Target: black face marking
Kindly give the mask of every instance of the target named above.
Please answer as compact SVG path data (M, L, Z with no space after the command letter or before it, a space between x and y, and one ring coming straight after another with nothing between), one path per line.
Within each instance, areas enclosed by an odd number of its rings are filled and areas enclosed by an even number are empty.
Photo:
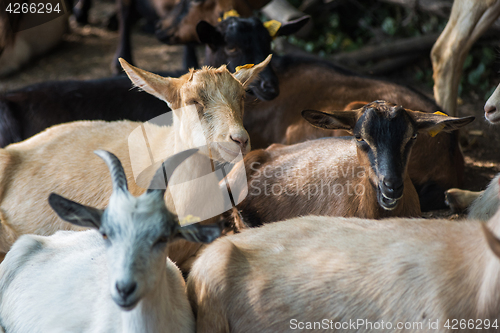
M371 167L374 171L378 179L378 184L372 184L379 189L379 201L385 209L393 209L397 204L397 200L402 196L404 177L409 156L412 147L415 141L413 138L417 131L417 127L415 122L402 107L398 107L392 104L378 102L365 106L364 112L357 122L353 132L357 140L358 148L367 155Z

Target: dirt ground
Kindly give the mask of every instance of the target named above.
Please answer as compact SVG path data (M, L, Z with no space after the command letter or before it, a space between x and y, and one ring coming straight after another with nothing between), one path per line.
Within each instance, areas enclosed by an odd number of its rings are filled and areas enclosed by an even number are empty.
M0 92L47 80L82 79L91 79L112 76L110 66L118 41L118 33L104 28L107 19L114 9L114 3L98 3L96 7L91 10L90 25L79 27L72 22L70 30L59 47L54 50L22 71L8 78L0 79ZM469 95L459 107L459 116L472 115L477 118L463 133L462 143L466 164L466 176L465 189L478 190L483 189L496 173L500 172L500 128L490 126L484 118L483 106L485 101L483 97ZM138 67L153 71L166 71L180 69L182 65L182 46L170 46L162 44L153 36L140 32L137 27L133 35L133 46L135 63ZM432 97L432 89L411 81L412 75L392 75L391 79L414 87ZM199 55L203 55L203 49L199 48ZM450 213L442 212L437 215L447 215Z

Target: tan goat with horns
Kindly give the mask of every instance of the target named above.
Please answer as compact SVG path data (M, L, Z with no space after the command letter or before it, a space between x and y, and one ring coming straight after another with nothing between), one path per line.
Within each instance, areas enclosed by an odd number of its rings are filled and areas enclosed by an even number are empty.
M112 190L110 184L103 179L107 173L105 167L90 158L94 150L100 149L110 151L122 161L132 195L140 195L145 189L138 186L133 178L132 163L146 165L152 164L146 150L139 160L130 161L128 136L143 123L127 121L112 122L96 121L82 121L55 126L23 142L10 145L0 151L0 219L0 253L6 253L17 238L24 234L50 235L61 229L77 229L58 218L45 200L52 191L87 205L99 208L104 207ZM197 177L197 171L206 174L206 170L201 170L199 158L205 158L209 155L217 161L232 161L241 151L244 155L250 148L248 135L242 124L243 102L246 87L270 61L271 55L265 61L250 68L242 68L233 75L223 66L217 69L206 67L186 74L179 78L164 78L134 67L122 60L122 66L133 83L140 88L166 102L174 112L173 125L161 127L151 123L144 124L143 130L147 133L149 145L154 153L159 152L156 162L181 151L202 146L201 142L211 149L200 148L200 153L183 163L183 171L176 173L181 181L185 175ZM178 242L170 248L170 256L184 272L189 271L190 261L201 245L184 242ZM222 193L216 194L206 201L207 206L215 206L223 202ZM177 200L175 206L168 190L166 196L167 207L177 213ZM197 131L191 130L201 122L201 128ZM195 112L185 111L190 104ZM188 201L192 193L187 192L185 196Z

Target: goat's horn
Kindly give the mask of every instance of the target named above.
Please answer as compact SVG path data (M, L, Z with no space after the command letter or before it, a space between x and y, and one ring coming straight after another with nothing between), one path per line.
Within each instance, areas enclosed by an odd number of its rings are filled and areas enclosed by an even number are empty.
M168 185L168 181L167 177L171 175L178 166L186 159L198 151L198 149L189 149L176 154L166 159L157 170L154 175L148 188L147 193L151 192L155 190L165 190Z
M115 192L118 190L128 191L127 179L122 165L119 159L113 154L107 151L103 150L97 150L93 152L105 161L108 167L110 172L113 186L113 191Z

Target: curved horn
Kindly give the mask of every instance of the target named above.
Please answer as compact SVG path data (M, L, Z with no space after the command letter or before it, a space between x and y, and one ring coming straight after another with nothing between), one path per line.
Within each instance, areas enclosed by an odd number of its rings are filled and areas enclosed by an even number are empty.
M116 192L118 190L127 191L128 193L128 188L126 176L122 165L119 159L113 154L107 151L103 150L97 150L93 152L105 161L109 169L112 181L113 187L113 192Z
M157 170L154 175L148 188L147 193L157 190L165 191L168 185L168 177L171 176L175 169L186 159L198 151L198 149L189 149L176 154L166 159Z

